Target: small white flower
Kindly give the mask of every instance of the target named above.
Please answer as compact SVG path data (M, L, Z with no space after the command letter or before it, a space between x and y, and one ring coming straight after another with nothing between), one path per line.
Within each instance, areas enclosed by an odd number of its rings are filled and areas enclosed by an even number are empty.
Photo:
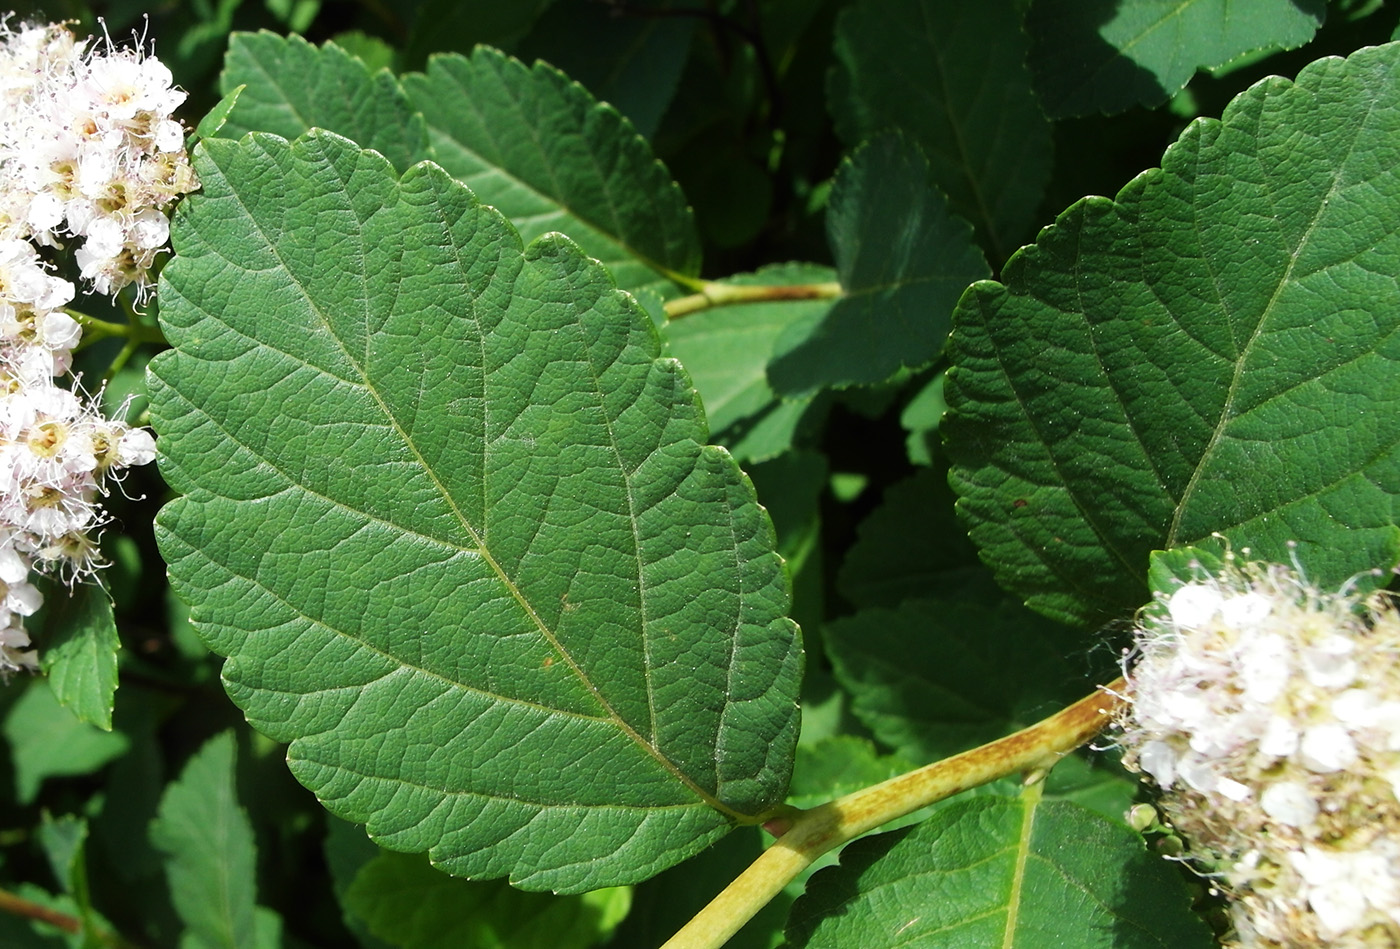
M1344 769L1356 762L1358 753L1355 743L1345 727L1338 723L1325 723L1307 728L1302 734L1299 749L1300 762L1308 769L1318 773L1328 773Z
M1273 819L1290 826L1297 828L1307 827L1315 821L1319 810L1317 802L1311 793L1301 784L1289 780L1268 785L1260 798L1260 804L1264 812Z
M1172 595L1168 602L1168 610L1173 622L1182 627L1197 628L1203 625L1219 612L1224 602L1224 598L1218 590L1204 585L1191 583L1183 586Z

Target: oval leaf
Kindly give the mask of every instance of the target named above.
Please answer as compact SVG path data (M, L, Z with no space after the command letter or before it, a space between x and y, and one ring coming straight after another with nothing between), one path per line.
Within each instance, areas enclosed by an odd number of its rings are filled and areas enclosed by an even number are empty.
M1188 544L1210 545L1213 532L1265 559L1287 562L1294 547L1315 581L1327 585L1394 560L1400 473L1400 313L1393 305L1400 271L1400 45L1317 61L1291 81L1267 79L1233 100L1221 121L1198 120L1166 154L1161 168L1141 174L1112 201L1093 197L1076 204L1008 263L1001 284L983 281L968 290L955 313L944 432L955 464L951 477L974 540L1003 583L1049 615L1090 626L1144 603L1149 551Z
M703 411L677 362L662 358L651 319L570 241L556 234L523 248L509 223L434 165L417 165L398 181L383 158L331 133L315 132L291 144L270 135L208 142L196 160L204 191L182 206L174 227L176 256L163 272L161 320L175 349L152 362L152 410L167 480L186 496L161 511L158 536L174 582L210 648L226 656L225 685L256 727L289 744L291 770L338 815L363 823L389 849L425 851L448 872L473 877L511 876L523 888L577 891L639 880L699 850L737 822L756 820L781 800L792 764L802 654L770 525L747 479L722 449L705 446Z

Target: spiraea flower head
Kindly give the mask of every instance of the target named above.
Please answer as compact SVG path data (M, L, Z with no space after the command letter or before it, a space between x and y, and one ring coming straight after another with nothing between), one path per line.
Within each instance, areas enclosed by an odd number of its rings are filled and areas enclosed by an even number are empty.
M104 41L86 49L58 25L13 28L0 21L0 236L51 247L76 238L76 259L83 278L98 293L111 294L130 284L144 297L153 287L152 269L168 235L165 211L176 198L198 186L184 149L184 129L172 115L186 94L174 86L170 72L156 57Z
M62 385L83 328L64 310L78 289L56 273L53 258L68 249L86 290L109 295L131 285L139 302L152 290L155 262L169 239L168 211L174 200L198 186L184 148L184 129L171 115L186 97L156 57L106 42L79 44L63 25L13 25L0 16L0 676L37 665L23 621L42 605L42 594L29 580L35 572L54 574L72 583L90 577L102 562L94 535L107 519L100 499L125 468L153 460L155 444L149 432L106 417L77 384Z
M1140 626L1121 728L1126 764L1150 777L1162 791L1161 810L1188 847L1187 856L1231 898L1235 945L1252 947L1362 947L1400 945L1400 618L1387 595L1317 590L1292 568L1230 560L1219 572L1183 584Z

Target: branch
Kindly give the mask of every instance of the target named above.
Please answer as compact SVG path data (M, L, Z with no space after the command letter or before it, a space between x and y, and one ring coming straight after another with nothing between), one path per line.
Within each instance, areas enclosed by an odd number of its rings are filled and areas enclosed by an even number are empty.
M83 924L79 918L48 907L4 890L0 888L0 911L47 924L67 933L78 935L83 929ZM115 934L97 931L92 933L102 943L115 949L137 949L135 945Z
M1050 717L1012 735L867 788L806 811L797 811L789 826L780 828L782 836L661 949L718 949L758 911L822 854L886 823L961 792L1011 774L1047 770L1061 758L1099 733L1122 702L1122 678Z

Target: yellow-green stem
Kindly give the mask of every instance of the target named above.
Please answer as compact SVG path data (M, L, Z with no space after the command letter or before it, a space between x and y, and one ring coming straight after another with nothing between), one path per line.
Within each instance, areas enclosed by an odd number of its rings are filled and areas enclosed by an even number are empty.
M666 949L717 949L733 936L749 919L822 854L899 817L966 790L1012 774L1042 771L1101 731L1119 705L1124 684L1120 679L1044 720L1010 736L796 814L789 829L748 868L661 948Z
M668 301L664 307L668 319L674 320L713 307L741 303L753 303L792 300L829 299L841 296L841 285L836 282L788 285L742 285L707 282L702 284L698 293Z

